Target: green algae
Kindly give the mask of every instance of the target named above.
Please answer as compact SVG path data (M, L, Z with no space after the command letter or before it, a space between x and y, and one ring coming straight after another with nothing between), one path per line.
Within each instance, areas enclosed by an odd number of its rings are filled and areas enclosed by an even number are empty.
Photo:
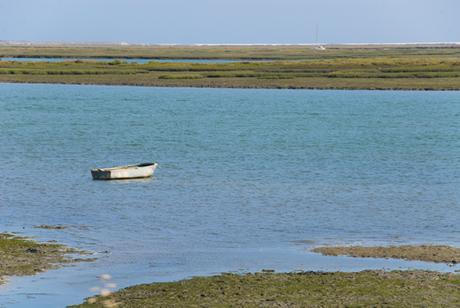
M84 258L74 259L69 255L77 254L79 255L87 253L55 243L41 243L22 237L17 236L10 234L0 233L0 282L9 276L18 276L31 275L51 269L56 268L60 265L68 263L86 261L93 261L94 259Z
M403 245L399 246L377 247L347 246L316 247L311 251L330 256L338 256L340 255L353 257L374 258L386 258L433 262L453 264L460 263L460 248L457 248L444 245Z
M177 282L146 284L127 288L109 295L90 298L83 304L71 307L89 308L98 307L250 307L449 307L460 306L460 275L421 271L364 271L355 273L336 272L332 273L321 273L315 272L278 274L272 273L261 273L240 275L232 274L227 274L211 277L199 277Z

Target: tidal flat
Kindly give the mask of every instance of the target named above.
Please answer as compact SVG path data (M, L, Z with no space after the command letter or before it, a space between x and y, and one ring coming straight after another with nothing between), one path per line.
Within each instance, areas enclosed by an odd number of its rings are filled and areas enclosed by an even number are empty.
M32 275L52 269L57 268L61 265L81 261L91 261L94 259L74 259L70 255L86 254L82 251L54 243L44 243L33 241L33 240L6 233L0 233L0 285L7 276L19 276Z
M346 307L350 306L367 307L371 306L386 307L443 306L457 306L460 302L460 296L458 292L460 285L460 274L415 270L397 271L369 270L358 272L314 272L276 273L271 269L252 274L224 274L208 277L197 277L176 282L145 284L126 288L114 293L108 292L102 295L87 298L85 303L71 307L139 307L156 306L163 307L196 305L203 307L257 307L264 306L277 307L281 306L298 307ZM460 249L448 246L424 245L402 245L387 247L317 247L311 251L330 256L347 256L365 258L377 258L400 259L455 264L460 261Z
M126 288L113 294L88 298L85 303L73 307L87 308L100 307L187 307L193 306L206 307L366 307L452 307L460 305L460 274L444 274L426 271L363 271L354 273L332 272L334 273L308 272L279 274L275 273L260 273L239 275L231 274L226 274L210 277L199 277L177 282L148 284Z
M460 263L460 250L459 248L442 245L404 245L400 246L378 247L345 246L339 247L318 247L311 250L328 256L346 256L366 258L384 258L412 260L441 263L455 264Z

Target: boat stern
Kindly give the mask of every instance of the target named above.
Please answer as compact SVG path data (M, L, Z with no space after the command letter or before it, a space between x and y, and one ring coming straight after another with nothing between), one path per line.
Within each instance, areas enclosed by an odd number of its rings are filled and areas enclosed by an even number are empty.
M110 180L111 178L111 173L110 171L106 171L98 169L92 169L91 172L93 180Z

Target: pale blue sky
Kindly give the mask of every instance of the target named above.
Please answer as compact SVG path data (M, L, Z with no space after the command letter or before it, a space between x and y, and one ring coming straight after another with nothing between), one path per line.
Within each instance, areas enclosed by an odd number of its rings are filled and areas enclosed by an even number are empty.
M25 0L0 0L0 40L59 41L155 43L315 43L316 24L319 28L319 41L327 43L368 42L413 42L460 41L460 0L239 0Z

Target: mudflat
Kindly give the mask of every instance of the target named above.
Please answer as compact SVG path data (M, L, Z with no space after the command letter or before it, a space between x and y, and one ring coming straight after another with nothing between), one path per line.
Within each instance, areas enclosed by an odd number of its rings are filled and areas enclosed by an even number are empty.
M85 254L84 252L55 243L40 243L26 238L4 233L0 233L0 284L8 276L18 276L31 275L51 269L55 268L62 264L80 261L90 261L94 259L74 259L68 254Z
M460 275L421 271L396 271L392 272L378 271L364 271L355 273L318 273L314 272L281 274L269 273L261 273L241 275L227 274L211 277L201 277L177 282L148 284L131 287L112 294L90 298L84 303L75 307L85 308L92 307L187 307L193 306L206 307L258 307L262 306L277 307L346 307L350 306L359 307L432 307L436 306L451 307L460 305Z
M450 263L455 264L460 262L460 248L442 245L403 245L399 246L377 247L350 246L324 247L316 247L311 251L330 256L337 256L341 255L345 256L369 258L387 258L423 261L442 263Z

